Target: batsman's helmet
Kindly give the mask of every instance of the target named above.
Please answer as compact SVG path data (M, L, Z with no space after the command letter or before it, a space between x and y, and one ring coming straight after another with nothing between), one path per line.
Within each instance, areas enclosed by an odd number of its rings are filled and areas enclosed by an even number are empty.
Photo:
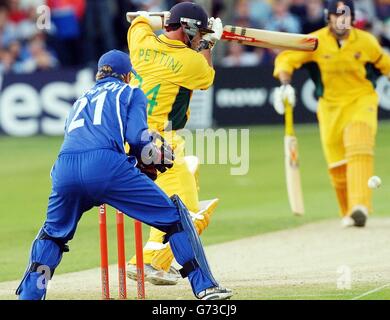
M171 8L169 20L167 22L168 26L176 25L180 25L184 26L185 30L189 35L194 36L198 31L202 33L213 33L214 31L208 28L208 16L205 10L199 5L195 3L189 2L183 2L177 4Z
M353 22L355 19L355 8L354 1L352 0L328 0L327 6L325 10L326 12L325 16L326 16L327 20L331 14L340 15L351 15Z

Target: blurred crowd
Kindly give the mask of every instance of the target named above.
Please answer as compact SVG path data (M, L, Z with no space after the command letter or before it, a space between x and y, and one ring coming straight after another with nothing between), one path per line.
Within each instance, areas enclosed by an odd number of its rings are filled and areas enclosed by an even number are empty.
M128 25L124 12L137 10L154 11L166 10L182 0L0 0L0 72L27 73L56 68L60 66L69 67L94 66L99 56L104 52L113 48L126 49L126 36ZM225 24L230 24L279 31L299 33L308 33L323 27L325 23L324 0L196 0L207 8L211 15L220 16ZM390 48L390 0L355 0L357 8L356 26L371 32L379 38L384 46ZM272 63L275 53L270 50L246 47L233 43L217 46L215 52L217 64L229 67L234 66L257 66Z

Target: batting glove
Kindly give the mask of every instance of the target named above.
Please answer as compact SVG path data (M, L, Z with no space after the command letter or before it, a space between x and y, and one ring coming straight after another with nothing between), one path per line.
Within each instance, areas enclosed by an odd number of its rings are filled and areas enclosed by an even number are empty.
M206 229L209 224L210 220L210 216L209 215L205 215L206 211L204 210L201 211L197 213L190 212L191 218L199 235Z
M289 84L285 84L274 90L274 102L273 104L274 108L278 114L283 115L285 112L285 102L287 102L293 107L295 107L296 103L296 98L295 89Z
M203 214L205 212L203 211L198 213L194 213L190 211L190 213L189 211L192 221L195 222L197 220L203 220L205 218Z
M170 13L169 11L165 11L161 12L163 15L164 16L159 16L151 15L146 11L137 11L138 15L143 17L147 18L150 23L150 27L151 26L153 31L157 31L163 29L165 26L168 19L169 19Z
M144 16L142 17L149 18L150 17L149 13L146 11L137 11L137 14L140 16Z
M208 20L208 28L214 31L213 33L208 33L202 36L201 44L204 49L212 49L217 41L221 39L223 31L223 26L222 22L220 18L216 18L212 17Z

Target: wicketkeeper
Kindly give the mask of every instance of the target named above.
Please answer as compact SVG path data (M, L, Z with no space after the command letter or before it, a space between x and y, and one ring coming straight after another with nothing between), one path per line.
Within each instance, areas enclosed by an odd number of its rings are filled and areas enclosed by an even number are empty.
M378 122L377 117L379 99L375 89L376 79L382 74L390 77L390 56L383 50L375 37L367 32L352 27L355 16L353 0L330 0L327 9L328 26L314 33L319 39L319 46L316 52L301 52L285 51L278 56L275 63L274 76L280 79L282 86L275 91L275 108L280 114L284 113L283 100L287 99L292 105L295 101L295 92L290 84L293 72L303 66L307 67L316 86L316 94L319 99L317 115L319 123L322 144L332 183L335 189L342 217L342 226L365 226L368 215L372 210L371 192L368 186L368 179L373 175L374 165L374 148Z
M73 238L78 222L84 213L94 207L106 203L133 218L155 227L166 234L165 241L169 241L176 260L183 266L181 273L183 277L188 277L194 293L198 299L227 299L232 295L231 291L220 287L212 275L199 238L188 211L178 196L169 197L147 176L138 169L137 165L149 173L157 170L163 172L172 167L172 155L168 146L157 147L148 131L146 119L146 97L140 89L132 88L128 85L133 70L128 54L114 50L103 55L99 60L96 85L80 97L75 103L69 114L65 127L65 138L58 157L51 172L52 190L49 200L46 220L33 243L29 262L26 272L16 292L20 299L44 299L48 282L62 259L63 252L70 251L66 243ZM124 149L126 141L131 147L131 155L127 156Z

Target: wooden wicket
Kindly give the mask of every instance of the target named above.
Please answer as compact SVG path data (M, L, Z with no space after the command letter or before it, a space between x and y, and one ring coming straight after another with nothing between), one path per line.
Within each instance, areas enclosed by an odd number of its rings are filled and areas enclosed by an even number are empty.
M107 217L106 205L104 204L99 207L99 224L100 242L101 264L102 299L107 300L111 299L110 295L109 276L108 249L107 224ZM125 226L123 213L117 210L116 215L117 246L118 250L118 281L119 293L118 295L119 299L127 299L126 272L125 238ZM138 299L145 299L145 288L144 273L143 256L142 233L142 223L136 220L134 224L135 232L136 253L137 267L137 293Z

